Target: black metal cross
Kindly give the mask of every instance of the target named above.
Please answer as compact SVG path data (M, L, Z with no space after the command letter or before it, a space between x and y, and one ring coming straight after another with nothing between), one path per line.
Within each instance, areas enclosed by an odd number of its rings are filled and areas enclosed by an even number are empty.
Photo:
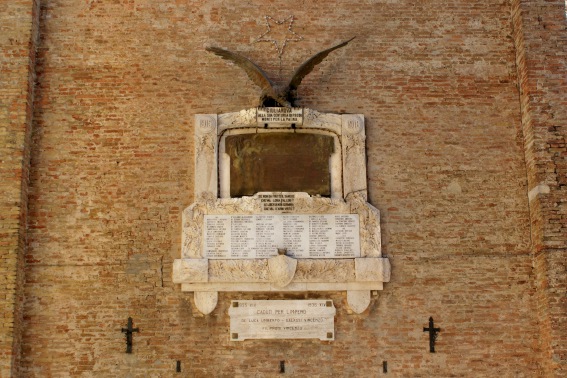
M429 337L430 353L435 353L435 342L437 338L438 334L441 330L440 328L435 328L434 326L434 322L432 317L430 317L429 320L429 328L425 328L424 326L423 331L425 332L429 332Z
M130 316L128 319L127 328L122 328L122 332L126 334L126 336L127 348L126 353L132 353L132 348L133 340L132 336L133 332L139 332L139 328L132 328L133 324L132 319Z

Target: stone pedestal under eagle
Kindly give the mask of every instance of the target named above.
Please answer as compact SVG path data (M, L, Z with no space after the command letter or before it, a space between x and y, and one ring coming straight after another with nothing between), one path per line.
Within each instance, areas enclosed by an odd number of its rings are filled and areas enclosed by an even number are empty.
M263 70L253 62L240 54L216 47L206 47L206 50L215 54L226 60L230 60L243 69L251 80L262 89L262 94L260 100L260 106L276 106L293 107L296 99L297 90L302 80L306 76L333 51L347 45L354 37L350 39L316 54L303 63L295 72L287 86L277 86L271 81Z

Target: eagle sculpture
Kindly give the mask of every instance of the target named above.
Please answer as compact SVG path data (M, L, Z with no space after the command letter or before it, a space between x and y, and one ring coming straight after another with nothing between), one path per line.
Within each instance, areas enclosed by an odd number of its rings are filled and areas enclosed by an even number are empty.
M333 51L347 45L354 37L350 39L316 54L303 63L295 72L287 86L278 86L273 83L262 69L250 60L240 54L216 47L206 47L206 50L215 54L226 60L230 60L243 69L251 80L262 89L262 94L260 101L260 106L278 106L291 107L295 105L297 89L304 78Z

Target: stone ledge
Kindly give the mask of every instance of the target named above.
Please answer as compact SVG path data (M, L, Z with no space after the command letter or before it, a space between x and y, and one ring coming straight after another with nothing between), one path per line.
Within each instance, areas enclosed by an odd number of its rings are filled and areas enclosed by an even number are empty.
M289 292L312 291L362 291L383 290L383 282L353 282L335 283L321 282L305 283L293 282L283 288L270 283L190 283L181 285L182 291L195 292L261 292Z
M173 282L179 284L189 284L206 283L210 285L217 283L223 286L227 284L236 285L241 284L250 285L254 283L263 284L271 284L268 259L230 260L184 259L175 259L173 266ZM331 259L298 259L296 272L290 285L303 283L308 284L322 283L328 285L352 283L359 283L390 282L390 264L388 258L379 258ZM234 290L221 290L225 291L236 291Z

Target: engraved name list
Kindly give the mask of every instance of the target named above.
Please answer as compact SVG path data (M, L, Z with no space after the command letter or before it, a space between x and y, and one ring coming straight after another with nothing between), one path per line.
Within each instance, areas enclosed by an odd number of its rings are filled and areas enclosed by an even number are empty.
M360 257L359 219L357 214L266 214L262 215L205 215L204 232L204 257L211 259L234 259L267 258L277 255L277 248L286 248L288 256L296 258L347 258Z

